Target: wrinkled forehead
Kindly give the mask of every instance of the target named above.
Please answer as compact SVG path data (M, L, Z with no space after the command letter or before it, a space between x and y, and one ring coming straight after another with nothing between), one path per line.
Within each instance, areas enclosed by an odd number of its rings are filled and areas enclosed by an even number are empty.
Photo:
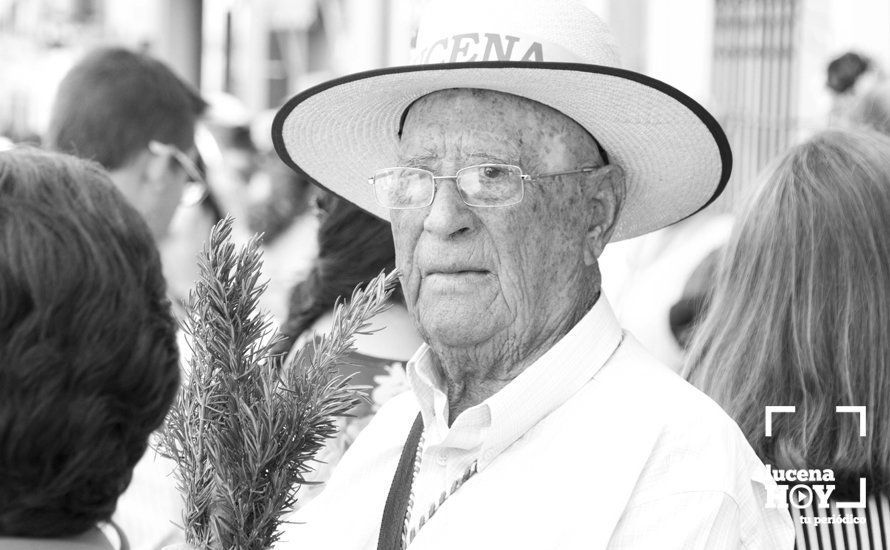
M596 157L597 145L592 136L576 122L553 108L529 99L502 92L476 89L450 89L431 93L415 101L404 113L400 137L400 149L403 156L416 155L420 150L431 156L444 155L458 147L466 147L471 151L480 147L488 148L520 158L528 159L556 147L568 153L588 158Z

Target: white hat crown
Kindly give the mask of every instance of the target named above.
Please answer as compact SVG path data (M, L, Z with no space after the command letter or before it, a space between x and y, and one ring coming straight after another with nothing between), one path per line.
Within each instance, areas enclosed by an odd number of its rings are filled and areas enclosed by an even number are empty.
M458 62L511 61L565 62L620 67L620 60L614 38L608 26L585 6L576 0L434 0L425 11L420 22L416 45L412 57L413 64L428 64Z
M608 152L610 162L623 168L627 193L612 240L626 239L659 229L684 218L712 203L724 189L731 171L732 157L727 138L716 120L694 100L664 82L620 67L615 41L607 26L578 0L432 0L419 24L415 64L368 71L338 78L302 92L283 105L272 128L275 147L282 159L297 171L382 219L389 219L390 211L377 203L368 176L382 167L399 165L399 133L405 113L414 101L436 91L457 88L485 89L526 98L553 108L591 132Z

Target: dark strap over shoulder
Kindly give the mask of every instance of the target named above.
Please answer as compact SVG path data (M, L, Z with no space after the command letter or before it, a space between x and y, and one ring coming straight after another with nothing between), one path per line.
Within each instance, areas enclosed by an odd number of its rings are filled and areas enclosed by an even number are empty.
M408 501L413 480L413 471L415 458L423 428L422 417L419 413L414 422L402 451L386 502L381 523L377 550L401 550L402 531L407 511Z

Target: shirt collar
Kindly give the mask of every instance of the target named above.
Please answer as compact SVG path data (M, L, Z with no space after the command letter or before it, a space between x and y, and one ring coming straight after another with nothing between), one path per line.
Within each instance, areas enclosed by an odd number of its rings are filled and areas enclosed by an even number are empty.
M481 403L464 411L448 428L447 423L448 407L445 380L431 349L424 343L407 365L408 380L420 406L426 432L427 441L468 450L478 448L478 468L483 469L499 454L541 420L571 397L603 366L617 348L622 338L622 331L606 298L602 293L593 308L558 342L502 389Z

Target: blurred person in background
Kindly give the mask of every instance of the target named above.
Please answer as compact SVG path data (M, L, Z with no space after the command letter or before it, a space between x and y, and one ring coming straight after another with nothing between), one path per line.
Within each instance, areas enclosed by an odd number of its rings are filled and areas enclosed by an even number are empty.
M840 127L863 126L890 135L890 86L879 83L879 73L870 59L851 51L831 61L828 67L827 84L834 94L835 108L832 114L832 122ZM696 325L704 318L708 304L708 296L712 292L724 246L719 247L708 254L691 273L680 297L670 309L669 323L672 332L680 348L686 348ZM720 240L727 241L730 225L726 224L720 231Z
M146 55L120 48L106 48L93 51L71 69L61 82L53 104L46 141L49 148L96 161L106 169L117 187L145 219L157 240L164 237L190 175L187 165L194 148L195 125L206 105L194 89L179 78L164 64Z
M251 178L249 185L246 222L251 232L263 234L263 242L266 248L272 247L275 243L288 240L298 222L305 220L315 220L311 207L316 195L314 186L307 178L299 176L280 162L272 149L260 152L258 169ZM318 223L310 223L312 240L318 228ZM304 236L308 229L296 232Z
M311 263L317 254L316 237L318 226L316 217L310 212L309 205L313 187L309 179L297 175L281 164L274 152L270 137L272 113L252 114L239 99L229 94L216 93L207 95L209 107L199 130L198 148L207 167L207 178L211 196L216 200L222 214L234 216L233 237L242 243L256 234L262 234L261 249L263 253L262 278L268 282L267 290L260 299L260 307L271 314L279 325L287 317L288 295L293 286L307 276ZM192 247L199 250L203 238Z
M213 93L205 95L208 105L198 131L196 145L205 164L208 184L223 216L229 215L234 218L233 237L240 242L246 242L253 234L247 224L250 180L259 169L259 153L250 133L251 114L243 102L234 96L224 93Z
M317 204L316 197L320 191L309 178L296 174L281 162L274 150L271 138L271 126L275 111L265 111L252 118L250 135L258 150L258 169L250 179L246 215L246 223L251 232L263 234L264 273L270 281L264 297L264 306L280 324L288 317L289 297L294 286L308 277L314 262L319 253L319 218L310 205Z
M297 175L278 160L265 157L262 161L261 168L252 178L250 184L250 199L247 205L247 226L254 234L262 234L263 273L269 284L260 302L261 307L272 314L275 321L281 325L288 316L289 295L294 286L308 276L318 250L319 221L310 208L310 202L316 191L307 178Z
M860 77L872 69L872 62L869 58L854 52L846 52L831 61L826 68L827 76L826 84L833 93L840 94L844 94L852 91Z
M209 238L212 227L224 217L218 201L209 184L188 186L168 227L167 234L158 244L164 265L164 270L168 285L168 292L174 305L174 313L181 318L185 316L189 292L194 285L199 275L198 255ZM203 159L199 150L198 161L199 175L205 172ZM207 180L201 175L202 182ZM197 136L201 136L200 127Z
M126 536L108 527L119 496L129 484L135 466L146 451L150 434L160 426L179 386L179 372L175 324L166 295L159 256L150 229L98 165L61 154L15 149L0 153L0 547L5 549L112 548L112 540L119 539L119 547L126 548Z
M682 349L686 350L695 328L704 316L707 310L722 255L724 251L722 247L716 249L709 253L693 271L684 287L679 300L669 310L669 323L671 331L676 341Z
M46 140L49 148L96 161L106 169L115 185L144 218L156 240L160 242L168 236L171 220L182 200L188 182L203 187L194 165L196 124L207 105L193 88L178 77L163 63L144 54L121 48L102 48L89 53L69 71L60 84L53 104ZM134 550L146 550L182 540L182 532L172 523L181 521L181 500L171 476L174 464L150 450L135 469L133 482L119 502L115 519L129 534Z
M832 104L829 116L829 124L842 123L849 115L850 110L857 100L861 96L883 80L883 75L873 60L866 56L851 51L838 56L829 63L826 68L826 85L832 95Z
M317 199L320 195L320 189L307 178L299 176L282 163L275 152L271 137L272 123L276 110L267 110L256 115L251 121L250 135L258 150L258 169L251 179L247 215L247 222L252 232L264 234L264 242L268 245L280 239L288 239L287 233L292 231L297 221L312 219L310 240L314 241L318 228L318 212L311 207L318 204ZM315 258L318 251L314 249L311 258Z
M707 316L694 336L686 369L688 378L718 402L736 420L763 461L776 469L832 469L837 482L830 509L793 508L799 549L890 548L890 505L887 498L890 483L890 237L890 138L871 132L832 130L820 134L791 150L769 171L743 214L730 242ZM802 525L801 517L845 514L851 512L866 516L865 525ZM839 510L836 501L859 501L859 477L867 478L869 494L866 510ZM772 416L772 437L764 436L765 406L796 406L796 413ZM866 406L867 436L860 437L858 415L836 413L837 405Z
M288 316L281 329L284 340L278 347L278 351L297 350L317 332L326 332L331 326L334 305L339 300L348 300L355 288L376 276L383 270L390 271L395 268L395 252L389 223L328 192L320 191L316 206L320 222L317 238L318 253L305 280L296 285L291 292ZM372 320L372 328L380 329L371 334L357 334L355 342L356 351L349 356L349 364L340 365L341 375L352 376L352 383L369 388L365 395L370 399L352 411L352 417L338 419L340 430L336 438L328 442L317 457L318 467L308 479L322 482L328 479L342 456L381 405L391 397L409 389L403 366L423 342L413 324L399 287L392 294L390 307ZM324 485L307 485L300 490L299 506L304 506L323 489Z

